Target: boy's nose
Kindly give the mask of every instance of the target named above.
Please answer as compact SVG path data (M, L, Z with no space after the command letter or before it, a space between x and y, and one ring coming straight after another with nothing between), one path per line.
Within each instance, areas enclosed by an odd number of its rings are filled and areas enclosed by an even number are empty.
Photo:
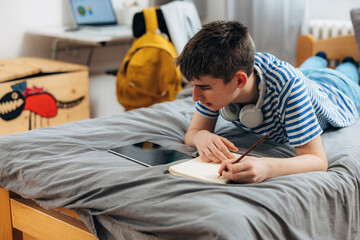
M201 95L201 90L197 88L199 87L194 86L193 89L193 94L192 98L193 96L193 101L202 101L204 98L202 94Z

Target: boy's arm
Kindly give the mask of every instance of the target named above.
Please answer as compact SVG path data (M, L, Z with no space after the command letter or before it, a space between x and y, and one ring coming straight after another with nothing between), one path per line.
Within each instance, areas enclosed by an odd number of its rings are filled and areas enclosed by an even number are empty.
M273 164L272 169L274 169L272 177L300 173L314 171L327 171L328 163L324 148L323 147L320 134L319 136L302 146L294 148L297 156L292 158L286 159L281 159L277 162Z
M217 122L217 118L207 118L203 116L197 112L195 112L189 127L185 135L185 144L196 147L201 159L208 162L220 162L224 160L233 158L234 156L229 150L235 151L239 150L230 141L213 133Z
M239 182L248 182L252 183L256 182L260 182L266 179L274 177L299 173L314 171L326 171L328 166L326 155L322 145L321 139L320 135L311 141L300 147L295 148L297 156L289 158L260 158L248 156L241 160L239 163L231 164L231 161L225 161L221 166L219 171L221 171L224 178L230 179ZM228 169L228 171L223 171L223 169Z

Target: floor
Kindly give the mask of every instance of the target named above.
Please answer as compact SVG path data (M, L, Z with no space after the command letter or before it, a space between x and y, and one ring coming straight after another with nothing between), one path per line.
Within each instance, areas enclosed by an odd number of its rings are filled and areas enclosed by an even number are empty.
M117 100L116 93L116 76L109 74L102 73L98 74L91 74L89 78L89 84L90 106L90 114L91 118L114 115L124 112L124 108L121 106Z

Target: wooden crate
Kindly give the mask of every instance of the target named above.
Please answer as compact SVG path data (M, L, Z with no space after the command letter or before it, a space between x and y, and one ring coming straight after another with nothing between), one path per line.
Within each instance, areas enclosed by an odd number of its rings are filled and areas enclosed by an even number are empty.
M8 134L30 130L42 127L54 126L73 121L89 118L90 114L89 106L88 83L89 74L87 66L39 58L14 58L12 59L0 59L0 136Z

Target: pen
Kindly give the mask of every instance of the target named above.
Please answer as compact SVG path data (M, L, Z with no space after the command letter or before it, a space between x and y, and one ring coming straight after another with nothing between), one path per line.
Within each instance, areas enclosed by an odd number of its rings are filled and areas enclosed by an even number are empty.
M247 155L255 148L261 143L268 137L268 134L265 135L257 142L251 147L243 154L237 159L231 164L239 163L238 162L240 161ZM219 172L219 174L218 178L222 176L222 172ZM224 170L227 171L226 167Z

